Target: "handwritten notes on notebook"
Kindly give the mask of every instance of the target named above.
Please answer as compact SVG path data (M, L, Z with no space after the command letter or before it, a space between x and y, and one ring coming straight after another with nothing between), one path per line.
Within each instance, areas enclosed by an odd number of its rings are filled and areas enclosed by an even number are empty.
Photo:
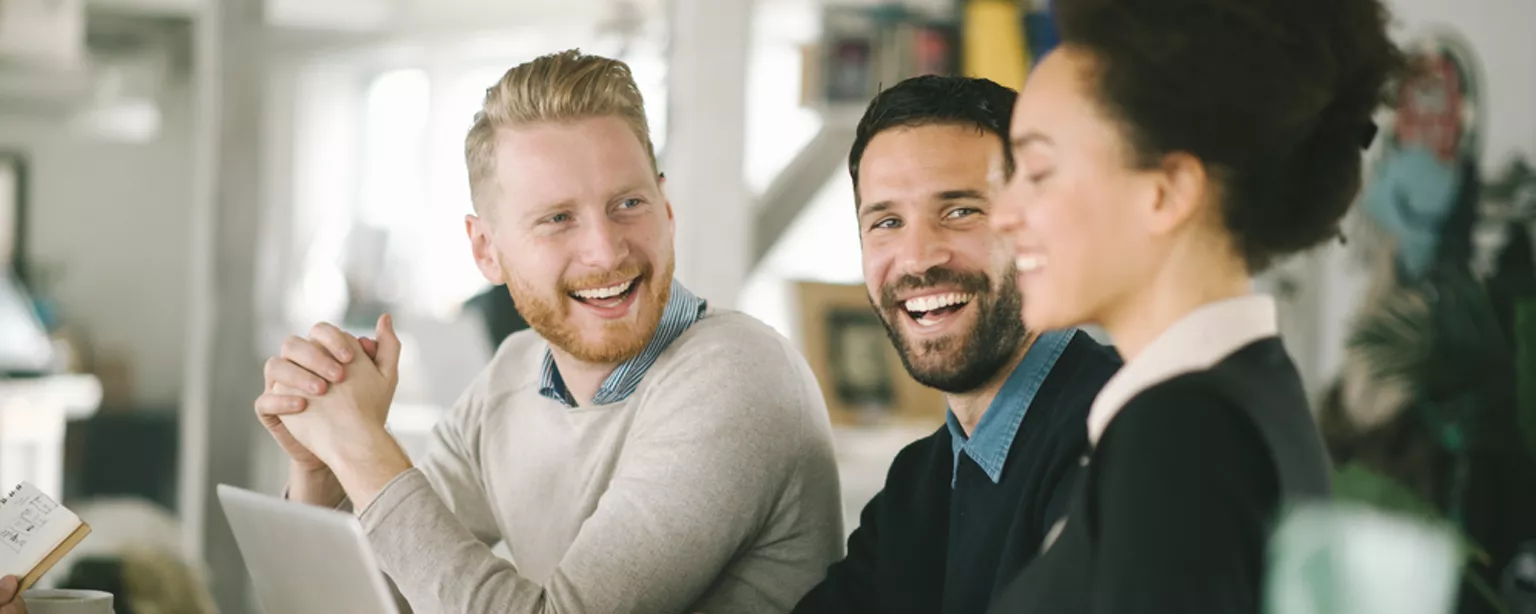
M13 575L22 578L23 588L31 585L89 532L89 527L82 522L78 516L29 483L24 482L0 500L0 576Z

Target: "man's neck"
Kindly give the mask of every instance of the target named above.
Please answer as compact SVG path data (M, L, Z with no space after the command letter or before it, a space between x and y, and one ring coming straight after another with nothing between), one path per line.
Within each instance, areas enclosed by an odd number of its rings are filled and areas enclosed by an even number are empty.
M551 347L552 356L560 376L568 392L578 405L590 405L601 386L621 363L596 363L583 361L558 348Z
M1001 389L1038 337L1038 333L1032 331L1027 334L1024 342L1012 358L993 377L980 387L964 393L946 393L946 399L950 410L954 413L967 437L972 436L977 425Z

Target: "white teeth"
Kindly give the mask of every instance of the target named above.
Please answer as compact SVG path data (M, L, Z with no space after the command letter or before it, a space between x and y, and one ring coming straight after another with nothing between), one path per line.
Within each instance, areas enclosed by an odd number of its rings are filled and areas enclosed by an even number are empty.
M635 280L630 280L619 284L611 286L599 288L580 290L571 293L578 298L593 300L597 300L615 297L622 294L632 286Z
M974 297L970 294L956 293L947 293L943 294L926 296L905 301L903 305L908 311L917 312L926 312L954 305L967 303Z
M1016 259L1016 268L1021 272L1031 272L1042 268L1045 264L1046 260L1044 256L1035 254L1019 255Z

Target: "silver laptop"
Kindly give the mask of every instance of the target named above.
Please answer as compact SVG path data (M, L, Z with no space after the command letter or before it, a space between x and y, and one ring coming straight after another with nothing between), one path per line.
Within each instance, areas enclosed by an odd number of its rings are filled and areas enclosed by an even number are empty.
M369 613L398 614L398 610L360 525L351 514L276 498L219 483L217 493L250 574L263 611L269 614L308 614Z

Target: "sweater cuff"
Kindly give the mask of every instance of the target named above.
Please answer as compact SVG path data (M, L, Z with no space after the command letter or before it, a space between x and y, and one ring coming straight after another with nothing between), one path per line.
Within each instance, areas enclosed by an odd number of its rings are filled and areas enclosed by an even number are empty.
M377 531L388 530L396 511L412 506L412 501L424 496L435 500L428 502L417 501L414 506L419 507L425 504L440 503L424 475L417 468L410 468L391 479L358 516L364 530L371 538Z
M352 513L352 504L350 498L343 495L340 501L331 508L331 509L348 513ZM291 485L285 485L284 489L281 496L282 499L288 501L292 500L290 496L291 489Z

